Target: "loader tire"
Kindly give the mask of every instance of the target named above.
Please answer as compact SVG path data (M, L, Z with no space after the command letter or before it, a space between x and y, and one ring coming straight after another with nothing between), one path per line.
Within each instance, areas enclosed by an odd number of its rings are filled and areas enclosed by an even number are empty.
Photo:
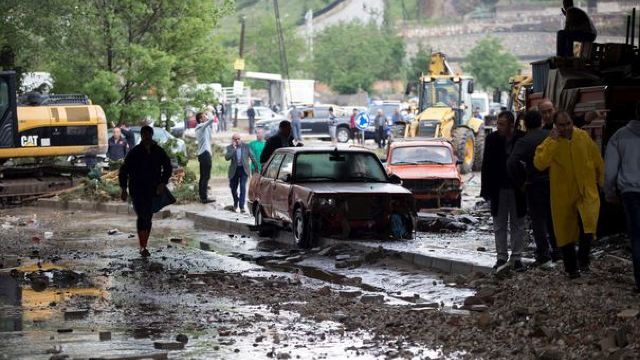
M475 149L475 138L472 130L465 127L459 127L454 129L452 135L452 143L458 159L462 161L462 163L459 167L462 174L466 174L472 171L476 154Z

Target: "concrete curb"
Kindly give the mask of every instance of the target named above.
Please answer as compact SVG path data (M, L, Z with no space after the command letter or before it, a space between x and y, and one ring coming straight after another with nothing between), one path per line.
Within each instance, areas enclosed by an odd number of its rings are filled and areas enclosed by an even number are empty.
M420 267L438 271L449 274L457 274L466 275L478 272L487 273L491 271L491 267L484 266L468 262L452 259L443 258L404 251L384 249L387 252L398 256L403 260L413 265ZM242 222L238 222L199 214L192 212L186 212L184 216L194 222L194 226L206 229L227 232L233 232L256 237L256 233L250 230L250 225ZM365 251L377 250L380 246L367 245L355 242L351 242L326 238L320 238L318 246L343 245L345 244L356 250ZM270 239L274 241L290 246L294 246L291 233L286 231L277 231L276 235Z
M48 208L63 210L74 210L100 212L121 215L136 215L132 207L129 203L115 202L108 202L102 203L83 200L76 200L64 201L60 199L52 198L43 198L37 200L37 205ZM154 219L163 219L171 217L172 214L170 209L164 209L154 214Z

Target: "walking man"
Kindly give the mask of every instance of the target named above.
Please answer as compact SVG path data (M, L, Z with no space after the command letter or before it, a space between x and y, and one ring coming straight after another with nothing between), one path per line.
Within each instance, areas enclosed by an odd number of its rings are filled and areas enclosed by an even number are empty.
M247 114L249 125L249 134L254 134L255 118L256 114L255 110L252 105L253 104L249 104L249 106L247 110Z
M256 140L254 140L249 143L249 147L255 159L261 159L261 155L265 147L264 134L263 129L257 129L256 134ZM257 164L257 168L252 162L251 167L251 173L258 172L262 172L262 164L260 163Z
M152 203L154 197L162 194L165 190L172 173L171 161L165 151L153 139L153 129L149 126L143 126L140 131L141 143L133 148L126 157L124 162L119 171L119 184L121 188L121 201L126 201L130 192L134 209L137 215L137 229L141 256L146 257L150 256L147 245L152 225L152 218L153 214Z
M282 147L294 147L293 140L291 122L284 120L279 123L279 129L277 133L269 138L266 142L265 146L261 155L260 156L260 161L261 165L266 164L269 160L274 151ZM302 145L302 143L298 143L298 147Z
M246 183L250 170L251 163L255 164L255 168L260 167L257 162L248 145L242 142L239 134L234 133L232 137L232 143L226 148L225 159L230 162L231 160L228 172L228 177L230 181L230 186L234 202L234 211L237 212L239 207L241 213L245 213ZM239 196L238 193L238 187L240 187Z
M361 143L361 140L359 130L356 125L356 118L358 111L355 107L352 111L352 114L350 118L350 128L353 139L353 144L360 143Z
M337 125L337 117L335 116L333 107L329 107L328 124L329 122L329 131L332 144L333 145L335 145L337 141L336 137Z
M302 141L301 120L301 115L299 111L296 107L297 106L293 105L289 115L289 119L291 120L291 122L293 133L293 139L299 142Z
M596 231L600 206L598 186L604 183L604 164L598 147L585 131L575 128L569 114L563 111L555 112L553 119L555 127L541 145L537 148L534 160L535 167L541 172L549 168L552 217L557 244L562 252L565 270L570 279L574 279L580 276L580 270L585 272L589 270L589 255L592 240ZM579 250L576 258L575 242L579 242Z
M197 155L200 169L199 188L199 195L201 203L205 204L214 202L214 200L208 198L208 185L211 173L212 163L211 137L212 133L213 118L207 119L207 113L201 112L196 114L196 120L198 124L195 129L195 132L198 146Z
M121 130L116 126L113 130L112 137L109 138L108 143L108 147L107 156L109 160L115 161L119 160L124 159L126 155L129 150L129 146L126 140L122 138Z
M604 189L607 202L618 203L621 197L627 220L627 225L631 242L633 266L636 286L635 291L640 293L640 120L631 120L627 125L616 132L608 142L605 159L605 182ZM636 119L640 119L640 102L636 106Z
M385 128L387 121L387 119L382 109L378 109L374 122L376 129L376 141L378 145L378 148L384 148L386 144L386 139Z
M553 116L555 112L555 108L553 103L549 99L545 99L538 105L538 109L542 115L543 121L543 128L546 130L553 130Z
M509 264L508 243L508 237L511 241L511 261L514 270L524 272L525 268L521 261L521 254L524 244L525 233L524 228L524 217L526 213L526 204L523 192L515 186L507 171L507 161L517 140L522 137L522 132L515 128L515 118L512 112L504 111L498 115L497 126L497 131L489 134L486 138L481 175L481 196L490 203L494 226L497 260L493 268L495 272L499 272L507 268Z
M560 257L555 241L551 212L549 175L548 171L538 171L533 164L536 148L548 137L548 131L542 128L542 115L537 111L533 110L526 113L524 120L527 131L525 135L515 143L514 148L507 162L507 169L510 177L518 187L523 187L526 195L526 200L534 238L536 245L535 260L533 267L549 268L553 267L552 260L557 261Z

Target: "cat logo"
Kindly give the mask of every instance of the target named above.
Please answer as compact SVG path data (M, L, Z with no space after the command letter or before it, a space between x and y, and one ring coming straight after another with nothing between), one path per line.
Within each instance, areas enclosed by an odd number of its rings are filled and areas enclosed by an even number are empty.
M38 146L38 137L40 137L36 135L33 135L29 136L22 136L21 139L21 146L24 147L33 147Z

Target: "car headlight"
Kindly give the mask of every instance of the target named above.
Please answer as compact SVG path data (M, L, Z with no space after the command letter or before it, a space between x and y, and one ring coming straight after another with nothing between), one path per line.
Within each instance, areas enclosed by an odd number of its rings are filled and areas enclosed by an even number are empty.
M318 201L319 206L335 206L335 199L331 198L320 198Z

